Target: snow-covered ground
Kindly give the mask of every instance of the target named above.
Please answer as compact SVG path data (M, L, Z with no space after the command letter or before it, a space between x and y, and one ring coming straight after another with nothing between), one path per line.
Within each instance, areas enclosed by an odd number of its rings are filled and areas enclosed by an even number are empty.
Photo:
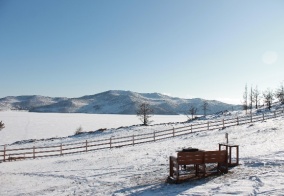
M93 131L97 130L101 128L116 128L124 126L128 126L141 124L141 122L136 115L126 115L104 114L93 114L71 113L39 113L25 112L9 111L5 111L0 113L0 121L4 121L2 122L5 123L5 128L0 133L0 145L9 144L17 141L31 139L39 139L55 137L64 137L69 136L74 134L77 128L82 127L84 132ZM152 120L154 125L155 124L173 122L183 122L187 120L187 117L184 115L153 115L150 120Z
M0 195L164 195L227 195L231 194L240 195L283 195L284 191L284 116L262 122L253 123L205 132L201 132L145 144L95 151L86 153L39 159L0 163ZM230 142L240 145L240 165L230 169L228 174L177 184L170 184L166 183L169 167L169 156L175 155L177 150L183 147L194 147L206 150L218 150L218 143L225 141L225 133L228 133ZM38 114L25 114L32 115L46 126L56 118ZM25 127L29 119L30 123L26 128L27 132L35 126L27 116L26 121L22 121ZM132 127L119 129L120 134L127 134ZM75 118L67 120L62 119L61 123L71 124ZM148 131L148 128L141 127L138 132ZM73 123L72 129L71 134L78 125ZM150 128L154 129L164 125L157 125ZM88 127L82 123L82 127ZM5 128L2 132L9 130Z

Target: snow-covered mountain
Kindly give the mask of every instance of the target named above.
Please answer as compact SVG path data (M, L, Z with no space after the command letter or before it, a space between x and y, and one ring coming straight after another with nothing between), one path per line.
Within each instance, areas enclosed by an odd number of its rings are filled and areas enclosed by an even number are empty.
M0 99L0 110L27 110L31 112L43 112L66 113L83 113L106 114L136 114L136 110L140 103L145 102L149 103L155 114L184 114L188 109L191 104L198 108L198 114L203 114L202 106L204 99L197 98L193 99L185 99L172 97L158 93L139 93L128 91L112 90L97 94L85 96L77 98L56 98L40 96L17 96L13 97L11 96ZM238 109L242 108L238 105L228 104L213 100L208 100L209 108L208 114L226 110Z

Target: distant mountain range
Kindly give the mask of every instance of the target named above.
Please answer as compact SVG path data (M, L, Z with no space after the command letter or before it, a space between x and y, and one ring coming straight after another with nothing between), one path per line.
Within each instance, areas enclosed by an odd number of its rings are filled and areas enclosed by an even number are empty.
M187 99L172 97L158 93L138 93L129 91L111 90L102 93L75 98L61 98L59 97L55 98L35 95L31 96L11 96L0 99L0 110L27 110L31 112L68 113L82 113L105 114L135 114L138 107L142 102L146 102L150 104L154 114L170 115L183 114L189 109L189 105L193 105L198 109L197 114L203 114L202 107L204 100L199 98ZM227 104L219 101L212 100L208 100L210 110L206 114L210 114L226 110L237 110L242 109L240 105Z

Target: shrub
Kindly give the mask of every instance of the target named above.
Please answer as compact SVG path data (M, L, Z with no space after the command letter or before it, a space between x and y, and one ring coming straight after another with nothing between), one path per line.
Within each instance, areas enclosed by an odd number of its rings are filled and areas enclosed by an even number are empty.
M1 120L0 125L0 130L1 130L5 128L5 125Z
M74 134L77 135L82 133L83 132L83 128L81 126L77 128Z

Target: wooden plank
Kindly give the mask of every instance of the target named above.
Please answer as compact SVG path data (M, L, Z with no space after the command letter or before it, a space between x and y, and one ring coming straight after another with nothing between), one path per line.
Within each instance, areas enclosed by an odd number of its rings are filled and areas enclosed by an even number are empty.
M204 163L223 163L227 161L226 158L227 160L227 153L224 149L224 151L205 151L204 154Z
M56 152L61 152L60 148L59 150L52 150L40 151L34 152L37 154L47 153ZM26 154L26 153L25 152L25 154Z
M197 164L202 164L203 162L203 156L204 152L197 151L199 152L178 152L177 159L177 160L180 165Z

